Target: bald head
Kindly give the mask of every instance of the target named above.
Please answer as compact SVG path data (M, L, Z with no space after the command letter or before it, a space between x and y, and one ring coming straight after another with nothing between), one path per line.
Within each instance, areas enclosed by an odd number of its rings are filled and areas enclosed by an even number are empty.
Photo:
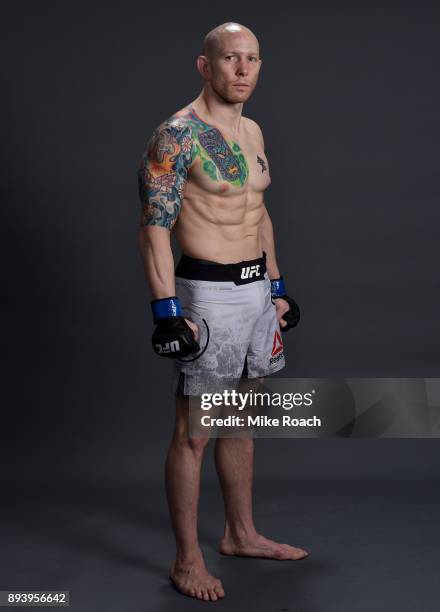
M204 90L206 96L214 96L217 100L221 99L227 103L236 104L246 102L252 94L256 86L262 61L260 56L258 40L251 30L245 26L234 22L227 22L216 27L205 36L202 55L197 56L197 69L205 81Z
M227 22L220 25L211 30L205 37L203 44L203 53L207 58L212 59L218 55L222 50L227 40L231 39L236 34L247 36L255 42L258 49L259 47L258 40L252 31L245 26L234 22Z

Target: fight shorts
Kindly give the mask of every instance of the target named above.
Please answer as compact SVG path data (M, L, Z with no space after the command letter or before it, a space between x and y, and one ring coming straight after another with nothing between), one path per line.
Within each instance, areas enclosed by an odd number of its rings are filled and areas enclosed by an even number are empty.
M223 264L182 255L175 271L175 281L176 295L180 298L183 315L198 325L200 350L182 359L173 359L173 389L176 394L199 396L203 393L222 392L224 381L239 382L241 378L258 378L270 375L284 367L285 361L280 328L276 315L276 309L271 297L271 285L266 269L266 253L261 258L229 264Z

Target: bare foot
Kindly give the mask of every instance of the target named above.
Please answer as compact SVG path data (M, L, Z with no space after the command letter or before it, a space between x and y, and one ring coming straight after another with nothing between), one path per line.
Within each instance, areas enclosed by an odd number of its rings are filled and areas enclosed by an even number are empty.
M234 555L243 556L260 557L281 560L298 560L308 557L308 552L302 549L270 540L257 533L253 535L243 538L235 538L230 535L223 537L220 543L220 552L225 555Z
M210 574L202 561L190 563L185 563L174 561L171 567L169 576L173 584L183 594L206 601L215 601L224 597L225 593L221 581Z

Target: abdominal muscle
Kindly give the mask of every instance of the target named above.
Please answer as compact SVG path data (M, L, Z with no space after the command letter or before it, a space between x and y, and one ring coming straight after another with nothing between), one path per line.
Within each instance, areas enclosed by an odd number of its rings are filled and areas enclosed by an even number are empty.
M174 228L174 233L182 252L191 257L213 261L225 264L255 259L262 256L259 226L264 212L263 195L257 192L252 194L246 191L238 194L221 197L210 194L185 195L180 213Z

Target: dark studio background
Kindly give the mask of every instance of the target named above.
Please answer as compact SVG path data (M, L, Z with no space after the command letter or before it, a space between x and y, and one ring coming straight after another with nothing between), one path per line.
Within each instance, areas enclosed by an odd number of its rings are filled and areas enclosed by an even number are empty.
M136 240L140 206L137 191L137 163L155 125L196 97L203 85L194 65L204 34L216 25L232 19L250 27L260 40L263 63L258 88L243 111L262 126L273 181L265 199L274 224L278 259L289 291L302 306L303 320L286 338L286 377L439 377L440 301L438 226L439 4L426 2L165 3L115 3L19 2L2 10L2 181L4 270L4 396L1 427L4 541L0 589L70 588L74 610L121 610L117 596L124 596L124 610L163 609L198 605L171 592L164 579L173 550L162 481L164 459L174 420L169 361L157 359L150 347L152 326L149 299ZM424 612L433 609L430 577L437 561L431 519L439 505L434 495L440 463L437 440L320 440L258 440L256 463L256 511L269 536L287 539L287 524L297 544L316 551L334 533L340 554L360 554L364 542L376 544L368 570L344 557L337 569L318 556L301 565L297 591L284 593L291 570L270 568L265 585L288 598L278 602L260 592L258 605L242 596L241 609L276 610L294 603L298 610L348 610L395 609L408 609L423 596ZM201 534L212 554L222 526L221 504L210 448L202 471ZM105 597L86 582L105 568L113 586ZM388 566L377 567L377 555L391 546L388 559L409 560L393 574ZM252 561L227 559L234 572L259 571ZM383 608L371 602L370 580L381 580ZM359 518L355 533L371 533L360 543L348 529L346 512ZM402 536L385 542L390 526L398 524ZM411 558L426 545L434 557L426 554ZM324 529L322 515L335 520Z

